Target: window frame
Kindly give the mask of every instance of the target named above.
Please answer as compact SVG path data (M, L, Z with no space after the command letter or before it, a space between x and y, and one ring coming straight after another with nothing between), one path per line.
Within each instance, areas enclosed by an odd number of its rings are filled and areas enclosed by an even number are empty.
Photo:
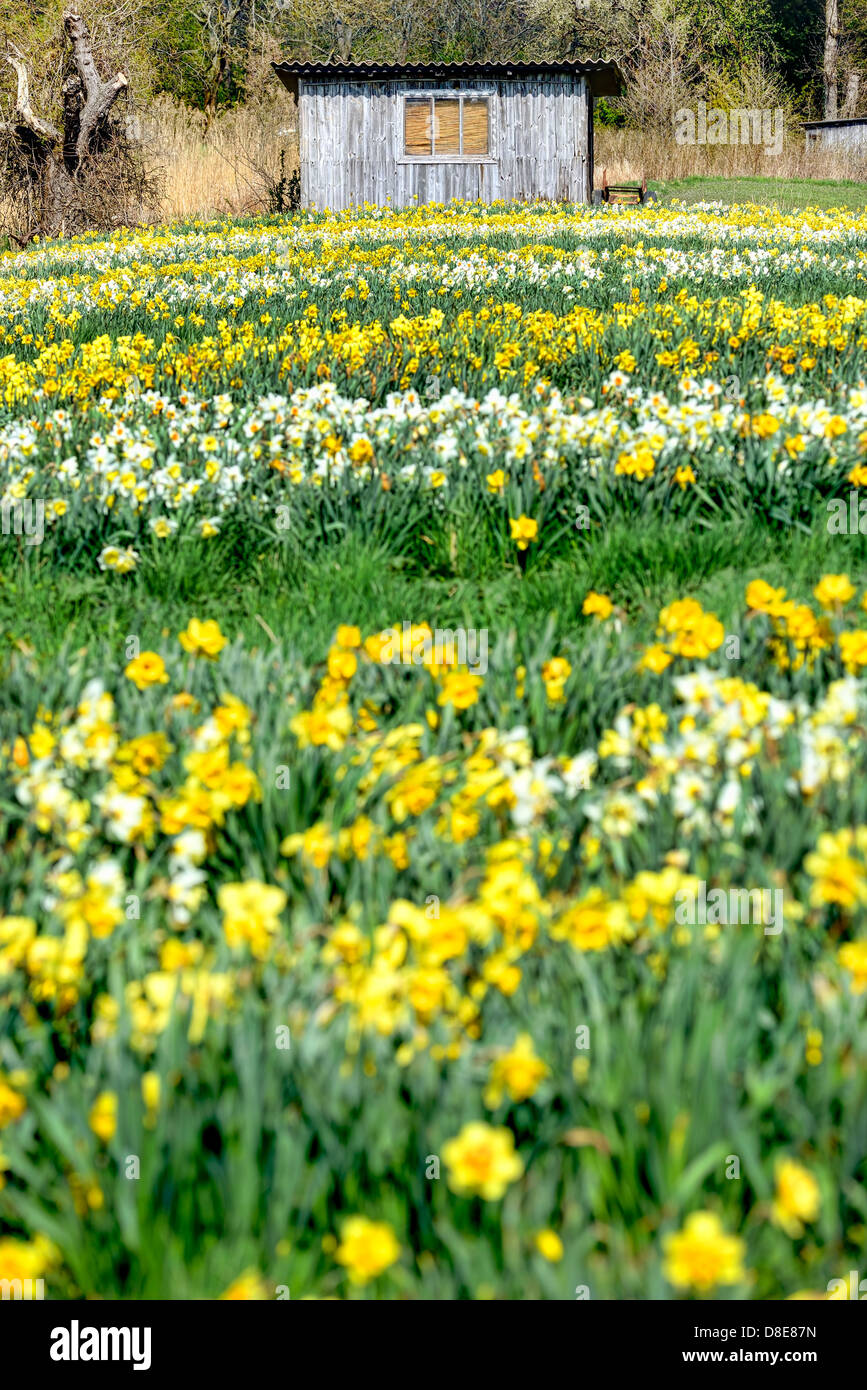
M399 116L400 120L398 165L497 164L497 159L491 152L494 147L494 123L493 119L495 88L442 89L403 90L400 94ZM435 100L460 100L460 119L459 123L461 152L425 155L410 155L405 153L406 102L425 100L431 102L431 123L432 145L435 141L433 104ZM488 154L463 154L464 129L463 122L463 104L465 100L486 100L488 109Z

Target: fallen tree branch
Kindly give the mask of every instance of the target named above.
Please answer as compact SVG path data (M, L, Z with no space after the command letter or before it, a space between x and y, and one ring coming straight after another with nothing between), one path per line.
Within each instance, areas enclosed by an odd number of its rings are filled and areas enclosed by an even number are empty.
M5 229L4 234L22 250L39 234L39 228L34 226L23 238L10 229Z

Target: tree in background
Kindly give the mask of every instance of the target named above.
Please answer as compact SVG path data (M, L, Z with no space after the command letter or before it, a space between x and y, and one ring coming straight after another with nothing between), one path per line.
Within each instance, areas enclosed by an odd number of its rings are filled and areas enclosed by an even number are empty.
M825 119L849 118L856 115L859 106L861 73L867 53L867 5L861 0L825 0L822 74L823 78L823 113Z
M549 50L578 58L606 56L616 60L625 77L625 92L617 102L606 104L623 113L628 123L649 131L669 131L677 109L694 103L697 93L707 95L711 87L731 79L770 49L768 0L744 4L736 0L528 0L528 7L536 23L549 25Z
M220 108L237 104L246 96L246 70L253 33L258 23L255 0L167 0L163 32L155 36L152 46L155 81L158 88L203 112L207 128Z
M381 48L384 35L391 25L399 23L392 0L276 0L269 18L283 51L301 59L321 62L352 57L360 59L383 58ZM404 31L417 41L420 33L419 25L423 15L422 6L411 1L403 26Z
M618 108L629 123L654 129L666 124L685 98L731 80L751 64L782 80L803 116L823 113L854 114L861 100L860 75L867 56L867 0L80 0L98 52L121 36L132 85L144 100L152 92L165 92L202 114L206 128L219 110L243 103L262 70L263 51L320 61L348 58L397 62L609 56L619 62L626 78L626 96ZM58 58L57 27L63 0L0 0L0 34L5 22L13 38L23 28Z
M547 52L548 16L535 13L527 0L441 0L438 5L419 0L303 0L276 0L272 25L286 52L298 57L321 61L349 59L405 63L413 61L458 61L531 57Z

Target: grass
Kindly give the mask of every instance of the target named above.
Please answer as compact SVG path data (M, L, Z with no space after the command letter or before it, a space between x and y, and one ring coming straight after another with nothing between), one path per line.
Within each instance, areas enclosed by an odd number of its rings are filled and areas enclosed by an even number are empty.
M595 529L565 552L529 565L524 574L517 566L505 570L496 557L469 545L441 575L429 571L413 557L354 535L291 560L270 548L250 562L223 540L202 543L180 572L145 563L130 577L72 572L43 558L39 548L25 548L21 564L8 543L0 551L0 642L46 663L63 647L80 651L106 643L119 648L130 634L137 634L145 647L184 627L191 612L219 616L225 631L252 646L270 645L271 637L309 663L316 659L340 622L354 621L367 631L423 617L444 627L462 624L496 630L506 624L521 634L551 619L557 638L580 628L583 597L591 588L609 594L638 622L650 622L662 605L684 592L698 593L706 606L724 616L742 608L744 573L762 570L797 591L807 592L821 571L841 567L840 540L820 525L812 532L790 531L757 518L750 528L728 520L706 527L676 527L652 516L637 527L619 520ZM846 537L845 566L855 578L861 569L867 579L867 537Z

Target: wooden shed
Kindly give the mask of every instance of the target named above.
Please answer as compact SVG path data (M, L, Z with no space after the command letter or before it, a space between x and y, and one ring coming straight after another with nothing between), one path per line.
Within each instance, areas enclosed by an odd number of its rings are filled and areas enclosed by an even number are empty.
M803 122L802 127L805 132L805 150L816 149L834 151L863 158L867 155L867 118L849 118Z
M584 62L530 63L450 63L410 64L285 62L273 64L279 77L298 103L301 206L338 210L365 203L403 207L455 199L593 201L593 99L619 92L622 78L615 64L602 60Z

